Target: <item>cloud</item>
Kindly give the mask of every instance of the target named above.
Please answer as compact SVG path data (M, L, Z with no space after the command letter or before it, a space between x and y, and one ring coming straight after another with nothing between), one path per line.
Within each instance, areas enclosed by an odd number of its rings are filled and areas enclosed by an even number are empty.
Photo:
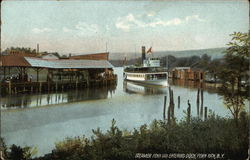
M81 33L79 34L84 34L88 35L95 34L99 31L99 29L98 25L94 24L88 24L84 22L77 22L79 23L75 25L75 28Z
M206 21L205 20L200 18L199 15L194 15L190 16L186 16L185 19L186 23L187 22L191 20L196 20L202 22Z
M147 22L144 22L144 17L143 15L135 16L131 13L127 15L128 16L118 18L116 24L116 28L120 29L124 31L128 31L132 28L142 28L149 27L168 26L176 26L185 23L189 23L187 22L195 20L197 21L201 21L199 22L206 21L199 17L199 15L186 16L184 19L176 18L175 18L168 20L163 20L159 18L154 18ZM154 15L152 12L151 14L147 15L149 17L153 17Z
M34 28L33 27L32 32L38 34L41 33L50 32L53 30L50 28L45 28L47 27L43 28Z
M66 27L64 27L62 28L63 32L68 33L73 31L73 30Z

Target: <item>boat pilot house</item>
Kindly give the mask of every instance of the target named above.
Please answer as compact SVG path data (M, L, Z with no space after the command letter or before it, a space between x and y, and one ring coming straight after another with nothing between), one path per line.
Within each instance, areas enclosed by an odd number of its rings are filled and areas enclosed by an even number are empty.
M100 53L102 54L97 54L78 56L73 56L65 59L47 59L38 57L34 57L19 55L4 55L0 56L0 85L1 93L11 94L21 92L38 92L54 90L62 90L72 88L78 88L82 87L108 85L112 84L116 84L117 77L113 72L113 66L108 60L108 53Z

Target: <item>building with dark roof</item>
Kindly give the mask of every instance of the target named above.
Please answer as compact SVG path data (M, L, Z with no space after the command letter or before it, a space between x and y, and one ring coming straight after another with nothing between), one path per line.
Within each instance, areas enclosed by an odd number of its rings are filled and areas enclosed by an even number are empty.
M46 59L35 57L30 57L10 55L6 55L4 56L0 56L0 69L1 75L0 80L2 81L6 79L6 77L11 77L14 75L19 75L19 81L27 80L27 77L25 80L24 75L30 76L36 81L59 81L69 79L87 80L96 79L97 77L104 78L99 75L113 75L113 66L105 57L105 60L99 60L79 59Z
M78 55L74 56L70 56L69 59L73 59L84 60L109 60L109 52L105 52L103 53L98 53L90 54Z

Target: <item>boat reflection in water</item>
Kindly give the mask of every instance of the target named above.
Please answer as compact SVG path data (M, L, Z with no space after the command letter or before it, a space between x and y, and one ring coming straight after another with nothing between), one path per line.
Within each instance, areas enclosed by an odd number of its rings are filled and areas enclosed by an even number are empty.
M124 80L123 84L123 88L125 92L133 94L139 94L146 95L167 94L168 88L169 87L163 86L159 86L146 84L140 83Z
M50 105L67 103L84 101L86 100L90 100L105 99L111 97L112 97L116 88L116 85L107 86L94 88L87 88L80 90L74 90L63 92L56 92L44 94L32 94L34 95L28 94L17 95L5 96L0 96L0 105L2 110L14 109L23 108L28 108L44 106Z

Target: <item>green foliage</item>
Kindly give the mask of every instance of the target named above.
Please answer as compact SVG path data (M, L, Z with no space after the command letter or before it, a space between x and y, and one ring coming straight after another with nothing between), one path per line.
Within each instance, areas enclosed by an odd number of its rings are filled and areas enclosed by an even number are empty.
M36 50L35 49L20 47L12 47L8 48L3 52L6 53L9 51L18 51L28 53L36 54Z
M52 152L52 153L35 159L44 160L78 160L82 159L87 160L100 160L107 159L112 160L134 159L135 153L218 153L225 154L225 159L238 159L236 160L246 159L247 155L248 146L249 116L246 112L242 112L239 118L238 125L231 119L222 118L211 114L208 116L207 120L203 121L198 118L191 118L189 123L185 120L169 125L162 121L154 120L149 126L143 125L137 129L135 129L131 132L125 131L127 133L123 133L116 125L115 119L113 120L110 129L104 134L99 128L93 131L94 135L89 139L84 137L68 138L65 140L56 144L56 148Z
M248 97L249 99L249 53L250 37L248 33L244 33L236 32L231 35L232 37L232 41L228 43L229 47L226 51L224 58L225 58L225 62L224 63L221 71L219 75L223 83L223 85L221 88L221 93L223 94L224 98L224 102L229 109L236 120L239 118L239 115L242 110L244 110L245 102Z
M32 159L33 155L34 157L35 155L36 154L38 150L37 151L37 147L33 148L27 147L22 148L19 146L17 146L13 144L10 148L10 152L5 155L8 158L6 159L15 160L28 160Z

